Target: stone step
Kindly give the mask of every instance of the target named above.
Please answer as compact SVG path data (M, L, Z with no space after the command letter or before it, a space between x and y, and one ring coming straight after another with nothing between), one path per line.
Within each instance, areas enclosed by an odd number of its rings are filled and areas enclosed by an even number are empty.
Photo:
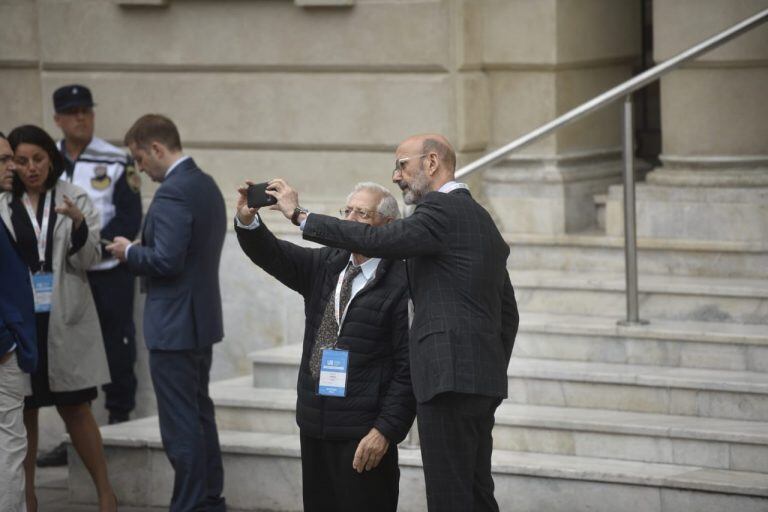
M638 243L638 266L641 274L743 278L747 277L768 278L768 247L758 243L720 242L707 242L691 240L639 238ZM624 273L624 237L613 237L595 232L558 235L508 234L503 235L511 247L508 265L512 270L543 270L589 272L599 269L605 272Z
M763 325L707 322L656 320L647 325L627 326L617 325L616 318L538 313L525 313L521 318L521 324L514 350L514 357L522 357L646 365L755 371L768 372L768 327Z
M768 421L768 373L752 372L584 362L521 358L511 358L509 369L509 400L524 404L615 410L703 417L727 418L751 421Z
M659 464L501 450L496 449L492 460L497 499L501 510L512 512L546 511L551 512L614 512L619 509L629 512L704 512L728 510L743 512L764 512L768 506L768 475L683 465ZM301 511L301 475L299 442L296 434L251 433L220 430L220 439L225 469L225 495L232 510L255 511ZM122 504L138 506L165 506L169 501L172 485L172 470L162 450L156 417L101 428L113 486ZM406 512L426 510L420 452L401 448L399 452L401 470L399 511ZM96 497L90 478L79 458L70 453L70 501L77 503L94 503Z
M755 324L768 325L768 279L704 278L700 277L650 275L639 275L639 301L641 318L652 319L685 320ZM521 315L528 312L570 315L611 316L618 319L626 316L625 278L622 274L602 273L584 273L530 270L526 271L512 270L509 275L515 288Z
M505 401L497 411L494 432L494 447L501 449L652 462L697 465L704 467L768 473L768 422L756 422L575 408L522 405ZM211 386L211 395L216 404L217 421L221 429L281 433L299 433L294 419L296 395L293 390L258 388L252 387L250 378L243 377L219 382Z
M758 372L672 367L526 358L514 356L510 362L509 373L509 395L511 401L536 405L590 408L692 416L728 418L751 421L768 421L768 373ZM253 383L255 387L295 389L297 370L301 354L299 344L252 352L249 356L253 362Z

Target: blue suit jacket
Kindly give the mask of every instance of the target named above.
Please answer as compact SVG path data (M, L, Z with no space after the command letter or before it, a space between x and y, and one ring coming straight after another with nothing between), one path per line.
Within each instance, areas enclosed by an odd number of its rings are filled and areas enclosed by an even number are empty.
M127 264L129 271L147 278L147 297L144 314L144 332L147 348L154 350L186 350L207 347L223 338L222 308L219 281L219 265L226 229L225 203L221 193L213 179L199 168L191 158L177 166L158 189L148 210L142 234L142 245L133 245L128 253Z
M4 355L16 344L17 361L22 370L32 374L36 368L37 358L36 333L34 307L34 302L28 269L21 259L11 242L10 236L4 224L0 221L0 290L0 356Z

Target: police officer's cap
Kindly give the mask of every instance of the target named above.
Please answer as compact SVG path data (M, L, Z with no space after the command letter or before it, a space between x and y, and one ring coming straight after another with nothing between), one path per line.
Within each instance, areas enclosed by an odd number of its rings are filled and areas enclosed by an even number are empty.
M95 105L93 101L91 91L85 86L77 84L73 84L58 88L53 94L53 102L56 113L61 113L69 109L80 107L92 107Z

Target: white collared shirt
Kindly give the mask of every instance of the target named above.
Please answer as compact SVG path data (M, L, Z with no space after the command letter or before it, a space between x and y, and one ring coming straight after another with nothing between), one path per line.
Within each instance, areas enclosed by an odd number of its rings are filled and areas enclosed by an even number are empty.
M170 174L174 170L183 162L191 158L188 156L182 155L179 159L174 162L167 170L165 174L164 179L167 179Z
M350 297L347 307L342 318L338 317L341 287L347 266L339 274L335 291L335 306L336 318L339 325L339 333L350 304L351 304L356 294L362 290L375 276L381 258L370 258L360 265L362 271L353 279ZM349 261L354 265L354 256L350 255Z
M449 193L455 190L460 189L464 189L468 190L470 188L464 183L453 181L449 181L442 185L438 190L438 192L445 193Z

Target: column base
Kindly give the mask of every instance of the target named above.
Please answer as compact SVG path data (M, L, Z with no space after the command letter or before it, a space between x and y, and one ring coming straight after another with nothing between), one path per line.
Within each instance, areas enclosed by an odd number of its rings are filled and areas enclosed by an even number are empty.
M597 214L594 197L598 194L605 193L610 185L621 182L622 170L621 154L619 150L606 150L578 154L547 156L531 155L517 155L484 172L483 179L484 196L493 209L504 232L553 235L582 231L597 226Z

